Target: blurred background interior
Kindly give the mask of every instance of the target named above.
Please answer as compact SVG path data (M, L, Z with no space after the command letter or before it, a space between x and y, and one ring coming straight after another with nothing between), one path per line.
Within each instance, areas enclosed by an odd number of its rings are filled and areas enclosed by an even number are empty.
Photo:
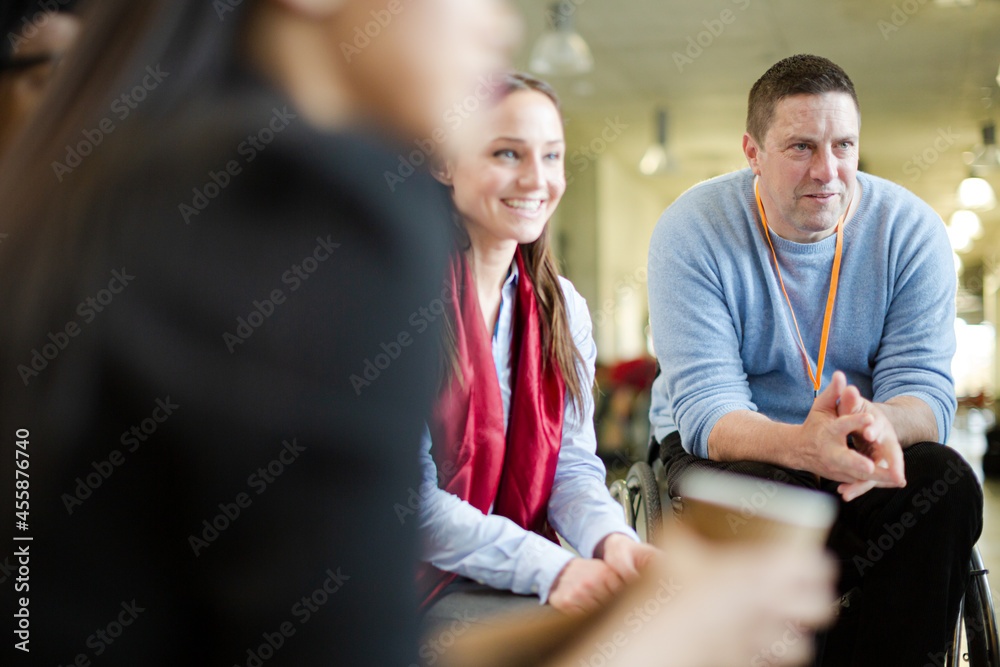
M854 80L862 108L861 169L904 185L940 213L952 243L959 286L956 323L958 350L953 366L959 409L949 443L986 475L985 529L980 545L995 591L1000 587L1000 435L995 430L995 394L998 381L996 328L1000 309L1000 213L994 192L1000 187L1000 160L994 130L1000 115L1000 0L707 0L665 3L660 0L568 0L558 3L535 0L514 0L527 28L515 65L549 79L561 94L567 121L567 192L552 224L564 271L589 302L599 354L598 445L612 478L623 475L630 461L644 456L648 440L649 385L655 371L649 334L646 282L647 243L660 214L678 195L697 182L747 166L741 150L747 94L754 81L776 60L803 51L828 57L843 67Z

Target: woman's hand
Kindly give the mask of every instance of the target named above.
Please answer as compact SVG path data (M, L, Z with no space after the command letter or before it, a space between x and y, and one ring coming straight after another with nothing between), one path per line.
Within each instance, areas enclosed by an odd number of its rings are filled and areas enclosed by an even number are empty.
M555 580L550 590L548 602L551 606L565 613L578 614L597 608L607 601L625 585L622 577L604 561L597 559L574 558L564 567Z
M594 551L594 557L601 559L627 583L638 578L640 571L660 553L658 549L650 545L637 542L623 533L611 533L599 542Z

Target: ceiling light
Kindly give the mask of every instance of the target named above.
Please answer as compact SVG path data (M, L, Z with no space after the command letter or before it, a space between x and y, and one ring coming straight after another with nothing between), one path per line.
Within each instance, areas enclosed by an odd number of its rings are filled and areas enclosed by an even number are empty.
M949 240L954 252L965 252L971 249L972 243L971 237L963 235L960 230L950 227L947 229Z
M972 211L966 210L958 210L951 217L949 223L951 227L959 230L965 235L972 239L979 239L982 235L983 231L979 216Z
M964 208L974 210L990 210L996 206L996 201L995 194L992 187L989 182L981 178L975 177L970 177L963 180L959 186L958 195L959 201Z
M529 69L541 75L577 75L587 73L593 69L594 61L590 50L586 42L573 28L573 16L577 7L568 0L551 4L548 13L549 29L539 37L532 52Z
M992 172L1000 169L1000 152L997 148L995 134L995 125L991 120L983 126L982 131L983 141L982 146L977 148L973 153L972 159L969 163L975 174L980 174L983 172Z
M954 252L963 252L971 249L973 240L981 237L983 232L980 220L976 213L966 210L959 210L952 215L948 223L947 232Z
M639 169L644 175L649 176L661 174L676 169L676 163L673 159L667 146L667 112L660 109L657 113L657 140L649 145L640 162Z

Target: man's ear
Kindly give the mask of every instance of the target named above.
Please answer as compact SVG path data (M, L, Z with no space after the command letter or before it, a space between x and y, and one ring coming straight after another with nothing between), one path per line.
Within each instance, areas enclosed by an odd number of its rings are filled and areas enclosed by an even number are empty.
M760 174L759 163L759 153L762 151L754 138L748 133L744 133L743 138L743 151L750 167L755 176Z
M341 10L348 2L348 0L270 0L270 1L282 6L293 13L313 19L324 19L329 18Z

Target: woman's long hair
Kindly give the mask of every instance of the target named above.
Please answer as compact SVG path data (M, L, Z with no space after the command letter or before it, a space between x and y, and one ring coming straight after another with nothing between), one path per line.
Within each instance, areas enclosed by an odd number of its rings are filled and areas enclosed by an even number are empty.
M0 266L8 278L0 283L0 309L10 314L0 326L0 397L12 383L20 394L24 387L10 377L15 365L12 359L45 334L74 292L74 285L93 249L88 245L95 221L84 213L113 200L117 193L106 190L111 175L128 168L128 162L138 159L163 126L199 89L210 88L223 78L239 50L240 29L255 0L247 0L220 13L215 3L198 0L93 0L82 4L83 31L63 58L40 107L0 157L0 235ZM152 70L166 76L147 102L140 105L112 131L98 133L99 122L108 118L117 96L131 89ZM91 131L93 155L63 172L55 164L68 162L67 151L85 139L84 131Z
M541 317L543 365L554 363L564 379L569 398L578 416L582 415L585 391L591 391L581 383L579 371L585 363L573 339L568 320L566 301L559 280L559 272L550 239L549 226L547 222L539 238L534 242L520 245L525 267L531 281ZM518 91L533 90L543 94L551 100L562 118L560 101L555 91L548 83L523 73L509 73L501 76L498 87L501 98ZM456 314L448 312L444 326L442 381L446 382L456 376L462 381L458 368L453 319ZM470 247L470 240L460 219L456 219L455 230L457 245L463 251Z

